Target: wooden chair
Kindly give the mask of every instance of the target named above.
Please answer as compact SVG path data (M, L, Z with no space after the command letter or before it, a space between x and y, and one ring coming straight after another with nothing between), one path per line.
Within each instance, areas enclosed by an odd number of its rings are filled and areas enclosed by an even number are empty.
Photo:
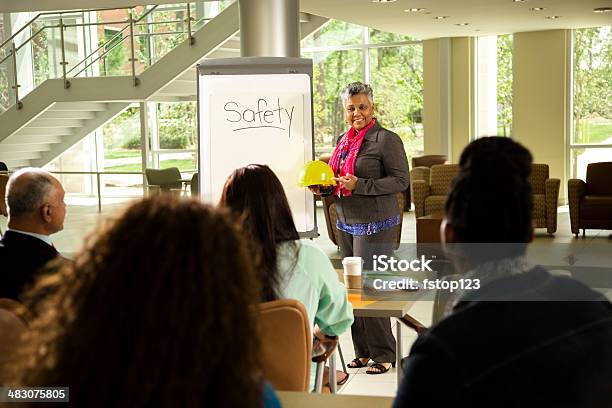
M317 366L317 383L316 392L322 392L322 377L325 360L333 354L333 348L320 351L313 356L313 338L310 331L310 322L305 308L299 301L290 299L283 299L262 303L256 306L255 314L261 339L261 358L263 375L273 386L278 391L309 391L311 362L315 362Z

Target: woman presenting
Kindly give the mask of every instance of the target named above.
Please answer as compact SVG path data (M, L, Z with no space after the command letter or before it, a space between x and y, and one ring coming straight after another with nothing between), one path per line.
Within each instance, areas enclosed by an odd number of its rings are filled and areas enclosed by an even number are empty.
M402 214L395 194L407 189L409 183L408 164L402 141L397 134L383 128L373 116L373 90L369 85L356 82L347 86L341 93L346 122L351 127L345 134L340 136L329 162L338 183L334 191L338 219L336 224L340 237L339 245L343 257L352 256L363 257L365 270L372 270L373 255L392 254ZM373 363L367 370L367 374L381 374L387 372L395 359L395 342L391 330L390 319L356 317L352 327L352 336L356 357L348 366L352 368L365 367L371 359Z

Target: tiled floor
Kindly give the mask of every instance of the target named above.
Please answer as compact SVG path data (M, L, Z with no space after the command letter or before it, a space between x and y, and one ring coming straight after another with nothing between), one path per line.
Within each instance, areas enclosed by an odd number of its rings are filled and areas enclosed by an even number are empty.
M102 219L116 215L121 209L125 207L125 203L110 202L104 203L101 214L97 212L96 203L84 203L80 201L71 201L69 205L64 230L53 236L53 240L57 248L64 254L69 257L81 247L84 239ZM569 224L569 216L567 207L561 207L559 211L558 224L558 231L554 236L550 236L543 230L537 230L534 244L551 243L568 245L555 245L549 247L556 248L571 247L574 252L589 248L601 246L608 252L612 247L612 241L609 237L610 231L601 231L593 230L587 231L587 237L577 239L571 234ZM365 373L365 367L361 369L349 369L350 375L349 379L339 392L349 394L394 396L397 388L395 367L385 374L377 375L369 375ZM333 261L337 265L341 255L328 237L321 207L317 208L317 218L320 222L319 230L320 236L315 241ZM402 242L414 243L416 239L414 211L404 214L402 234ZM432 302L417 302L411 310L411 314L420 321L427 325L431 324ZM355 357L349 332L341 336L340 341L345 361L347 363ZM416 338L416 334L406 327L403 331L403 344L404 352L408 353L410 347ZM0 217L0 228L4 231L6 227L6 221L5 217ZM340 362L338 358L336 366L340 367Z

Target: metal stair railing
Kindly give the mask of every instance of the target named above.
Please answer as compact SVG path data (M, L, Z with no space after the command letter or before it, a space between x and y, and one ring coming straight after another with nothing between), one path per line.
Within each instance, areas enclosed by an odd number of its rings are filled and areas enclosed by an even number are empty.
M151 49L151 39L163 36L175 36L170 38L171 47L167 52L186 40L192 45L196 42L193 34L235 0L218 0L214 2L206 1L179 3L172 6L155 5L145 9L141 15L136 16L136 6L120 8L103 8L39 13L0 45L0 113L15 105L18 110L24 106L20 96L18 70L18 52L29 44L34 48L36 41L44 42L43 35L51 30L59 29L59 46L61 59L58 63L61 67L61 75L53 77L47 60L47 79L62 77L66 89L71 86L70 79L97 70L100 76L111 76L107 67L107 59L113 57L113 52L127 43L129 54L124 64L129 66L129 72L133 81L133 86L139 86L138 75L158 60ZM69 63L66 59L66 45L65 32L68 28L102 26L114 27L125 24L111 37L98 42L98 47L69 68ZM125 20L65 23L65 17L78 13L111 11L114 10L126 10L129 17ZM193 18L194 7L214 4L218 5L216 15ZM185 18L164 18L156 20L154 14L173 13L178 14L185 13ZM137 51L138 46L142 44L141 38L149 45L148 55ZM33 76L36 77L36 55L33 55L32 66ZM18 45L18 38L29 30L30 35ZM52 19L57 16L58 24L46 24L44 20ZM138 55L146 59L137 67ZM173 24L177 26L173 29L167 30ZM35 27L42 22L42 28ZM34 87L38 85L33 77ZM104 68L102 72L100 68L100 62ZM47 48L52 46L47 43Z

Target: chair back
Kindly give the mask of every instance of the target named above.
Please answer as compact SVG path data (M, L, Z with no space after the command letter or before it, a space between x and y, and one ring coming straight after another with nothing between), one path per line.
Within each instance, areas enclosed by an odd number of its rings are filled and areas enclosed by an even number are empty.
M338 233L336 226L337 214L335 201L335 197L331 194L330 196L322 197L321 198L323 204L324 214L328 236L334 245L339 246L339 239L337 235Z
M177 167L173 167L165 169L145 169L145 173L147 180L148 186L157 186L165 190L173 188L181 188L182 183L180 182L181 178L181 173Z
M9 179L9 176L4 174L0 174L0 215L8 216L5 198L6 188L7 183Z
M192 176L190 183L190 192L192 196L198 196L199 192L199 173L195 172Z
M586 195L593 195L612 196L612 162L600 162L598 163L592 163L587 166L586 180L587 190Z
M305 308L298 300L284 299L261 303L256 306L255 313L261 340L261 360L263 375L273 386L277 391L299 391L304 392L309 391L312 345L312 338L309 319Z
M0 162L0 172L8 172L8 168L7 166L4 162Z
M538 164L534 163L532 166L531 174L529 177L529 181L531 185L533 194L545 194L545 187L546 181L549 177L549 166L546 164Z
M412 160L412 168L419 167L426 167L431 168L433 165L444 164L446 163L448 159L446 155L423 155L425 156L413 157Z
M430 183L431 195L447 195L450 190L450 187L453 180L457 175L459 171L459 165L455 164L444 164L440 165L434 165L431 167L430 178Z

